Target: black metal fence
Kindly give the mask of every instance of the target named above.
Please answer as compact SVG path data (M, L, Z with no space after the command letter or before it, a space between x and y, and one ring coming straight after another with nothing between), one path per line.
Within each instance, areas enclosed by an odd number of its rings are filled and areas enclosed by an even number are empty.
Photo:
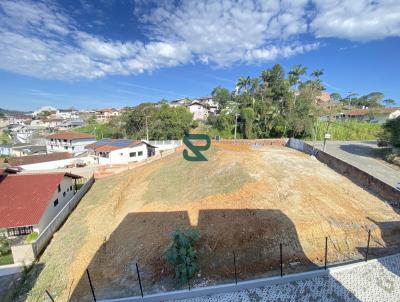
M343 264L364 261L374 258L391 255L400 252L400 241L399 230L385 229L366 230L362 229L357 231L347 231L334 236L312 237L300 237L294 241L287 241L267 240L261 244L245 244L235 247L223 253L215 249L215 250L198 247L200 271L185 284L179 284L174 277L174 269L166 264L161 254L155 261L157 265L152 265L146 260L142 265L139 259L133 259L128 263L118 263L118 259L112 258L116 251L111 251L96 255L100 260L95 264L91 264L77 284L70 297L71 301L95 301L99 299L121 298L131 296L141 296L180 289L192 290L194 288L227 283L237 283L241 281L274 276L284 276L288 274L324 269ZM47 289L46 295L52 299L51 290ZM100 268L98 263L102 264Z

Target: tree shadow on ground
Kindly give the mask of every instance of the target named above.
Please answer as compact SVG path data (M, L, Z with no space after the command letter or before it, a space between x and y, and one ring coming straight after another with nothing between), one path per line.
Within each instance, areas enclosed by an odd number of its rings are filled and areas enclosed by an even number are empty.
M351 154L359 156L374 158L381 158L380 153L381 150L372 146L368 146L363 144L344 144L339 146L339 148L344 151Z
M282 244L284 269L284 274L319 268L304 253L294 225L288 217L279 210L266 210L250 209L232 210L223 209L219 210L202 210L196 215L189 215L186 211L133 213L128 214L110 236L97 251L91 260L88 268L97 299L116 298L141 295L135 266L138 262L144 294L178 289L173 268L166 264L163 255L170 241L170 235L177 227L184 228L195 227L199 229L201 237L198 244L200 271L191 281L191 287L198 287L235 281L235 270L233 254L235 251L237 276L239 281L280 274L280 244ZM84 273L74 289L69 301L92 301L92 296L87 274ZM352 294L344 289L348 298ZM324 249L319 252L323 255Z

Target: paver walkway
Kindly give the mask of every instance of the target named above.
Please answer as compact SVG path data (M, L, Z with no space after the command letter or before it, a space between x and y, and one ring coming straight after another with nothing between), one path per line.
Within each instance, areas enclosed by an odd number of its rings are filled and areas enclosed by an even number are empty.
M382 259L378 262L373 262L360 265L356 265L351 268L343 269L337 268L332 271L330 275L316 278L279 285L272 285L259 288L209 296L180 300L178 301L193 302L212 302L223 301L230 302L283 301L381 301L387 302L396 301L400 301L400 254Z
M400 168L394 165L389 164L382 160L378 159L374 156L375 151L378 147L375 141L328 141L325 152L345 161L391 185L395 187L398 182L400 182ZM317 142L316 147L322 150L323 144L322 142Z

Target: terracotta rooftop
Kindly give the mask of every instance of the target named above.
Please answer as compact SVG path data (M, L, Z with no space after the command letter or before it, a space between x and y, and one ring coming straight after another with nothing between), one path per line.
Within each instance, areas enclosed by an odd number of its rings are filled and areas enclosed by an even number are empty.
M13 227L33 225L37 224L40 220L50 202L53 195L62 179L66 176L74 178L80 178L78 176L67 173L48 173L46 174L27 174L7 175L0 183L0 227Z
M19 166L31 164L42 163L52 161L61 160L65 159L72 158L71 154L67 152L57 152L55 153L36 155L17 157L10 157L8 160L8 164L11 166Z
M63 131L65 132L60 132L49 135L45 138L52 139L65 139L69 140L78 139L92 138L95 139L95 136L89 134L71 131Z

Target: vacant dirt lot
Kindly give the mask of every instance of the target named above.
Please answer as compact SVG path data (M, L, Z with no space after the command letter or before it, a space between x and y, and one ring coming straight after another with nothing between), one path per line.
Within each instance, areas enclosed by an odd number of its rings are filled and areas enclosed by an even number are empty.
M314 268L323 263L325 242L325 235L328 239L328 262L341 261L361 257L365 251L368 229L372 229L371 252L380 251L385 244L392 244L400 228L400 217L391 207L311 157L285 147L263 147L253 148L245 146L216 145L206 154L208 162L187 162L178 154L122 174L98 180L45 251L41 259L41 266L30 273L29 281L33 288L29 293L28 301L37 301L47 289L61 301L85 301L91 298L85 268L89 269L98 299L139 294L136 277L135 262L139 263L145 292L173 289L176 285L171 268L166 265L163 254L168 245L170 233L177 227L197 227L202 235L198 247L201 270L192 283L197 286L233 279L233 250L236 254L239 278L249 278L274 273L279 266L279 244L283 243L285 272Z

